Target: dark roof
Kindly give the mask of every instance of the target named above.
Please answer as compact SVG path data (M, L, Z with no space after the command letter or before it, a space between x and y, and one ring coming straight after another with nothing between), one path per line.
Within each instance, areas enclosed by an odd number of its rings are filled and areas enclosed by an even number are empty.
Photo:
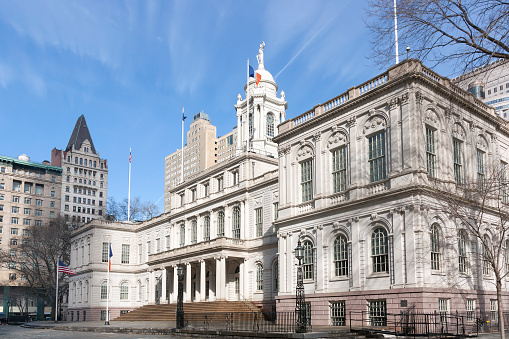
M97 154L90 134L84 115L81 115L78 119L75 126L70 139L66 148L66 151L72 150L73 145L76 150L80 149L83 142L88 139L91 145L91 150L93 154Z

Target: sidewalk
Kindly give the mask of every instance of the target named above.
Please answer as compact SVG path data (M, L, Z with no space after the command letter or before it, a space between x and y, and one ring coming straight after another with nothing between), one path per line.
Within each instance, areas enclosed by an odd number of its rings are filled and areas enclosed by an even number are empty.
M88 332L111 333L134 334L157 335L168 335L188 337L193 336L207 337L251 338L337 338L358 337L355 333L351 333L348 328L338 327L323 326L313 328L313 332L305 333L254 332L227 331L215 329L211 325L209 329L199 328L187 328L179 330L175 328L175 322L157 321L138 321L134 322L120 321L111 321L109 325L105 325L104 321L66 322L35 321L23 324L22 327L28 328L45 329L51 329L63 331L75 331Z

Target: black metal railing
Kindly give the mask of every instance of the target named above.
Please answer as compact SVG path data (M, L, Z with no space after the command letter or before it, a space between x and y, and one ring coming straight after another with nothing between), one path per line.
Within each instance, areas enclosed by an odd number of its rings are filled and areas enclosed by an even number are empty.
M236 331L263 332L295 332L297 327L295 312L217 312L215 313L186 313L184 319L186 328L202 329L206 330L211 329L217 330Z
M378 313L375 318L369 311L355 312L349 312L349 324L350 330L365 330L373 332L389 333L391 334L411 336L429 335L434 336L460 336L465 335L466 331L465 322L465 316L461 315L433 312L435 313L426 313L402 312L398 314L386 314L382 318Z

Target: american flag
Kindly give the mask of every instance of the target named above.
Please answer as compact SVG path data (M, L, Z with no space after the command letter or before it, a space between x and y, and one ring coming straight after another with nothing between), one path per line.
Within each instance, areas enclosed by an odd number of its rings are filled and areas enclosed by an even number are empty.
M77 274L74 272L63 263L62 263L59 258L58 263L58 272L61 272L73 275Z

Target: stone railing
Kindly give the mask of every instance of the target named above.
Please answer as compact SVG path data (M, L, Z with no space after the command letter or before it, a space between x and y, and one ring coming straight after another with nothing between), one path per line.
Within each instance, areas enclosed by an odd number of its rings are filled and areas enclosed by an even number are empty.
M345 194L343 193L339 193L330 197L330 204L333 205L340 203L347 200L347 198Z
M368 186L367 185L368 194L374 194L388 190L389 186L389 182L387 179L387 181L375 183Z
M171 259L176 257L189 256L202 252L206 252L215 251L225 248L232 249L244 249L245 240L241 239L237 239L224 237L220 237L207 241L203 241L198 243L185 246L162 252L151 254L149 254L149 262L151 261L165 259Z
M303 213L312 210L314 207L314 202L306 202L308 203L304 203L297 206L298 210L299 213Z
M423 65L419 60L413 59L408 59L390 68L385 72L365 82L358 86L354 86L347 91L322 104L317 105L312 109L292 119L286 120L278 126L278 130L279 134L286 132L313 119L326 112L330 111L367 93L409 73L420 74L426 78L439 84L453 91L460 96L492 115L495 115L495 110L477 99L471 94L453 85L449 79L441 76Z

